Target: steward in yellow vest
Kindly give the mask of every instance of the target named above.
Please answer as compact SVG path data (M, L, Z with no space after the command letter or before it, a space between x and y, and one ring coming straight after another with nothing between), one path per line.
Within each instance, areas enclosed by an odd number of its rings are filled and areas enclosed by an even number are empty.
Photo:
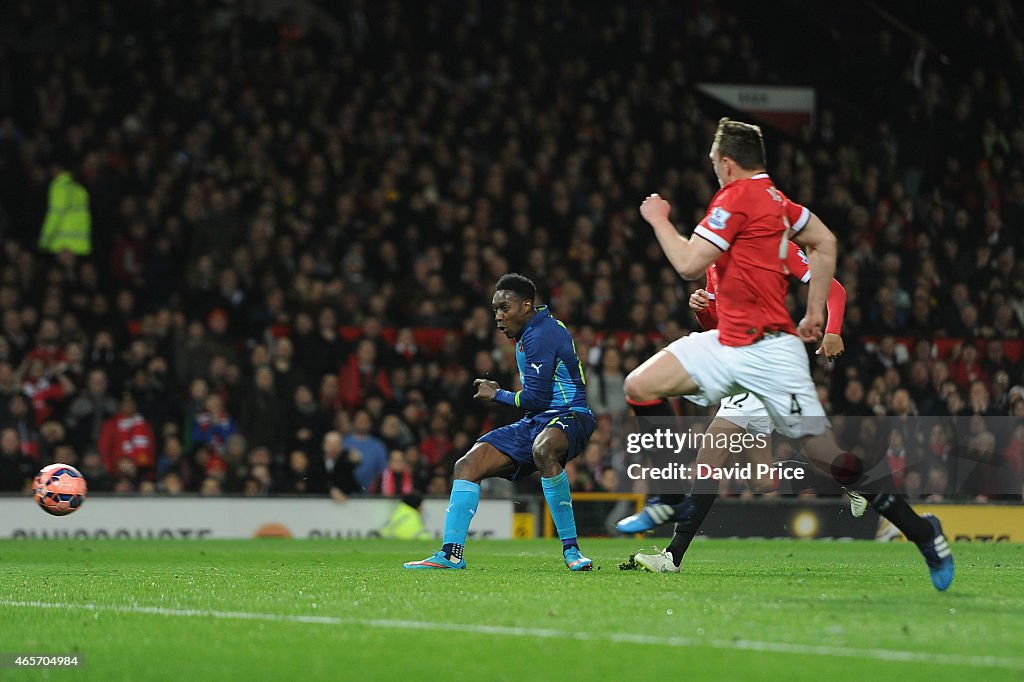
M404 496L392 513L388 521L379 533L382 538L397 539L429 539L430 535L423 523L419 510L422 499L416 494Z
M91 251L91 216L89 210L89 195L85 187L77 182L69 171L63 169L54 178L49 187L49 197L48 208L38 245L40 250L56 254L66 250L80 256L90 255Z

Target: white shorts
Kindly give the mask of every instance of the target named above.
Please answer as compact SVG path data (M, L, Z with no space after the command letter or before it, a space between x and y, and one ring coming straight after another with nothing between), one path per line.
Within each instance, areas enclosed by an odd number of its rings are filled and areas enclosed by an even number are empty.
M665 349L674 355L698 385L698 392L684 397L698 405L709 406L725 397L748 392L759 398L776 429L784 436L795 438L822 433L830 426L810 376L808 359L803 343L790 333L776 333L748 346L726 346L720 343L718 329L685 336L669 344Z
M721 405L715 417L727 420L751 433L770 434L774 429L770 415L761 400L750 392L746 392L726 397L721 401Z

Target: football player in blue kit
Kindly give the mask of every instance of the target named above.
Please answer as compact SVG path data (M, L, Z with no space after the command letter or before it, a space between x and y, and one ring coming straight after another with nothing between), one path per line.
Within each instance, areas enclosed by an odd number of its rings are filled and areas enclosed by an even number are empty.
M535 306L536 288L532 281L520 274L506 274L499 279L492 302L497 329L516 342L516 357L522 389L514 392L500 388L496 381L476 378L474 399L515 406L527 412L522 419L481 436L468 453L455 463L453 485L445 522L442 549L424 560L404 563L406 569L462 569L466 567L463 551L469 528L480 498L480 481L494 476L516 480L539 470L544 494L561 541L565 565L574 572L591 570L592 561L580 552L565 463L582 453L597 424L586 401L584 370L571 335L565 325L554 317L546 306Z

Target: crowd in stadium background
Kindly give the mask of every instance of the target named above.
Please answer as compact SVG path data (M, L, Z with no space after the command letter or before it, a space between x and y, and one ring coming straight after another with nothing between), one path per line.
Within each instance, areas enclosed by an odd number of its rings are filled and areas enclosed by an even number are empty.
M495 330L488 302L498 276L511 270L531 276L555 314L571 328L588 369L588 394L600 424L584 457L567 468L576 490L628 490L611 428L627 412L621 385L625 374L664 343L699 327L685 304L694 287L672 271L636 208L651 190L673 201L675 222L689 230L716 190L706 155L721 110L696 92L697 81L812 85L821 103L813 124L792 138L767 128L769 170L778 187L819 215L841 240L837 276L847 289L846 355L834 364L814 359L813 374L830 415L1024 415L1021 339L1024 307L1024 99L1024 45L1002 28L1018 20L1009 2L941 8L959 34L917 41L877 16L854 65L839 48L865 38L843 29L845 8L829 16L808 8L803 25L775 26L771 15L733 14L711 2L577 5L545 2L349 3L327 26L307 27L291 14L265 21L222 2L18 2L3 9L0 36L0 490L21 490L39 467L55 460L77 465L98 492L315 493L447 494L452 464L489 427L517 419L516 410L473 403L472 379L485 376L513 386L514 347ZM56 250L43 231L54 184L88 191L91 236ZM990 444L995 456L1024 477L1024 428ZM777 40L785 29L835 55L810 65L801 56L801 40ZM794 282L790 295L796 315L807 289Z

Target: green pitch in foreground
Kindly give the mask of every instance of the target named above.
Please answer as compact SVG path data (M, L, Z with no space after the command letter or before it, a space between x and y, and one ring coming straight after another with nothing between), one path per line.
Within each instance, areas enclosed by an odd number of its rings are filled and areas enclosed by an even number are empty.
M679 576L619 571L616 565L641 545L631 540L586 541L583 548L603 570L573 575L563 567L557 541L472 542L467 549L468 571L403 571L401 562L429 555L435 544L377 541L114 541L0 541L0 653L82 653L85 666L77 670L0 670L0 679L185 680L405 680L428 679L477 680L661 679L704 680L1003 680L1024 678L1024 545L957 545L957 578L948 593L935 592L917 551L905 544L768 541L705 541L693 547Z

